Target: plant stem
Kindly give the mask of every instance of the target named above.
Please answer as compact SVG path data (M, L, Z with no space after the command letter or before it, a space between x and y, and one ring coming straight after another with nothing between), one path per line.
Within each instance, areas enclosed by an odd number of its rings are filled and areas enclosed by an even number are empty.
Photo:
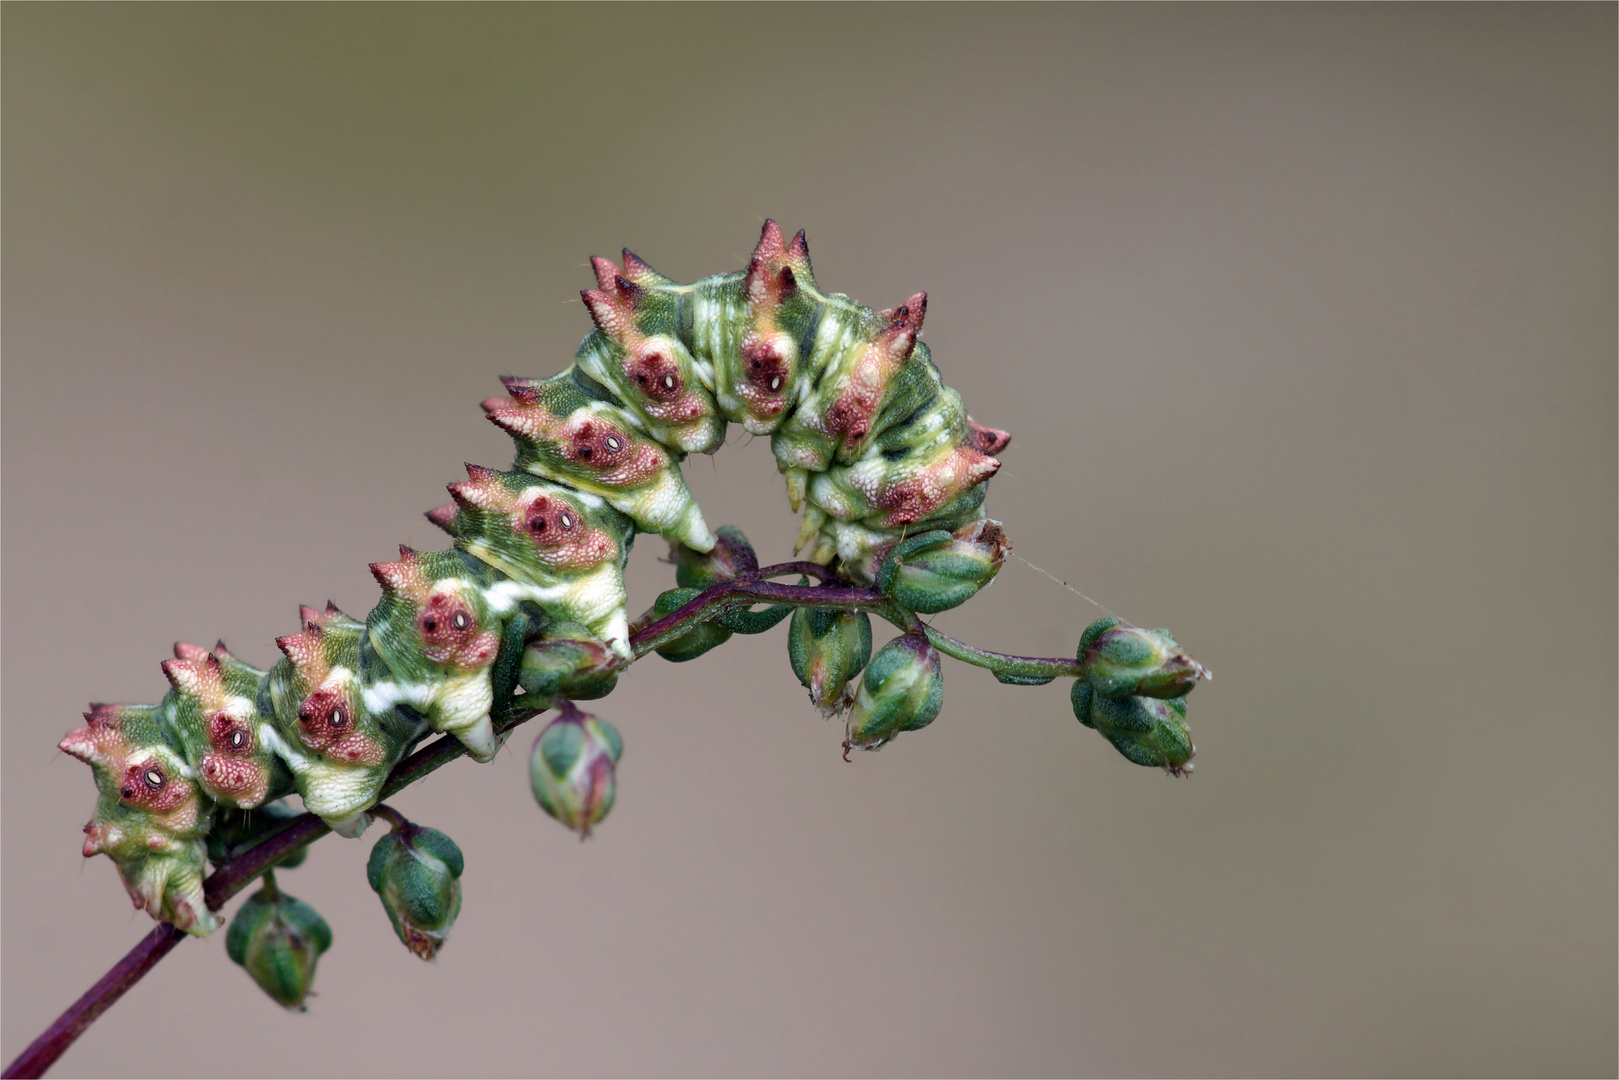
M1078 658L1049 658L1017 656L976 648L923 624L924 631L929 640L939 651L962 661L1004 675L1038 677L1081 677L1082 671Z
M260 898L267 901L273 901L279 898L280 894L276 882L273 869L267 869L262 876L262 886L259 893Z
M39 1077L90 1025L187 935L166 922L154 928L6 1068L3 1077Z
M410 828L410 823L403 815L382 803L377 803L367 813L373 817L382 819L390 824L392 833L400 833Z
M782 564L713 585L672 613L636 631L631 640L633 653L637 659L685 633L694 625L709 620L727 607L763 603L884 612L891 602L874 589L827 583L816 587L785 585L760 579L767 575L800 573L799 564Z
M773 565L709 587L675 612L632 633L631 648L637 659L731 607L765 603L874 612L905 631L918 624L914 616L874 589L848 585L826 567L810 562L795 561ZM8 1066L1 1077L39 1077L103 1013L187 935L166 923L152 930ZM207 908L217 912L230 898L267 873L275 863L331 832L322 820L308 812L217 867L204 883ZM1077 659L1011 656L969 646L923 624L928 638L942 653L1001 674L1030 677L1079 676ZM393 769L379 792L378 803L464 754L465 746L448 734L416 750ZM545 710L524 707L521 696L498 704L492 715L496 733L505 733ZM816 586L786 585L764 579L790 575L810 576L822 583ZM370 812L395 824L396 812L379 805ZM558 708L571 708L571 703L559 702Z

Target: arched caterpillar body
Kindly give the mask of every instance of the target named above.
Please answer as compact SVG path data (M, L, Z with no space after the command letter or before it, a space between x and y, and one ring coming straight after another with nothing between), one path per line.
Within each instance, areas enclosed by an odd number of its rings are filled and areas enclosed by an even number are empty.
M875 581L884 556L908 533L941 530L976 536L984 529L983 491L1010 436L973 423L919 341L926 294L882 313L817 288L802 231L790 242L768 221L746 270L677 285L626 250L622 267L593 258L598 288L581 293L597 327L582 340L570 369L547 380L504 378L509 398L484 402L488 417L516 440L514 472L467 467L468 479L448 486L453 501L427 515L455 539L451 549L427 554L402 548L399 560L371 566L384 596L362 623L335 609L301 608L301 631L276 641L284 656L266 673L216 649L179 644L163 669L173 688L159 705L94 705L60 748L92 765L99 795L83 853L110 855L137 907L196 935L219 925L202 900L205 839L217 811L255 807L293 792L339 833L358 835L389 771L427 732L451 732L482 762L499 750L489 714L498 682L513 683L519 655L544 645L594 673L596 695L631 658L623 569L636 532L656 533L697 553L712 550L716 542L680 473L685 455L717 451L731 422L768 437L814 560L861 584Z

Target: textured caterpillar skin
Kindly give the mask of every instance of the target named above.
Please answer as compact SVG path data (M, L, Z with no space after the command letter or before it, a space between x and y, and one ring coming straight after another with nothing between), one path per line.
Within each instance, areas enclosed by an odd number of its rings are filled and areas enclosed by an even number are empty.
M853 581L871 583L885 555L905 534L978 527L986 485L1010 436L973 423L919 341L926 294L880 314L816 284L802 231L790 242L768 221L747 269L681 286L625 250L623 266L593 258L598 288L581 293L597 327L580 344L571 368L547 380L503 378L509 397L484 402L489 419L513 436L517 453L511 473L467 465L468 480L448 485L453 501L427 515L454 538L453 548L371 565L384 597L362 622L335 609L300 608L301 631L276 640L285 657L266 673L216 649L179 644L163 669L173 688L158 705L96 705L59 747L92 766L99 794L83 852L111 857L137 907L198 936L218 927L202 898L205 840L216 809L250 809L293 793L341 834L358 836L388 774L418 740L433 731L453 733L482 762L500 748L491 723L495 668L537 658L528 686L606 690L632 657L623 570L636 532L654 533L701 553L716 543L678 468L685 455L717 451L731 422L770 441L794 509L805 508L801 544ZM547 705L543 691L524 701Z

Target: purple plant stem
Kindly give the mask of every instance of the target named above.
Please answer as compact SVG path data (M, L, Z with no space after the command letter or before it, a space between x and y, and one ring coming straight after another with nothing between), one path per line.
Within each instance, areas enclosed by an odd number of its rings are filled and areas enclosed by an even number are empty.
M91 987L9 1065L3 1074L5 1078L40 1077L90 1025L185 937L185 933L168 924L160 924L149 932L140 942Z

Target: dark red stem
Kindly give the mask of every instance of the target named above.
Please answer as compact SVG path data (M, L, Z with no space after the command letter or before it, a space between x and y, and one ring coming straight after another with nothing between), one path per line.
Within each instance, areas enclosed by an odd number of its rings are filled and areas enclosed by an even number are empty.
M840 580L830 568L810 561L791 561L761 568L752 575L761 578L767 578L797 574L812 577L821 582L836 582Z
M3 1077L40 1077L90 1025L187 935L168 924L160 924L152 930L123 958L88 990L54 1023L6 1067Z

